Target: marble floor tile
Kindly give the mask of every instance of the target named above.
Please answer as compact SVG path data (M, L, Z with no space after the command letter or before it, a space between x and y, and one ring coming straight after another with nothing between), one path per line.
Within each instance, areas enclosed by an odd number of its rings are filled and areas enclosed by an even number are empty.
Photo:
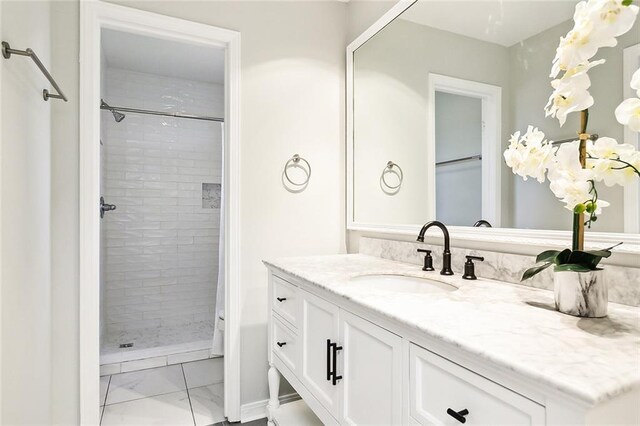
M223 382L224 378L224 370L223 357L216 358L186 363L182 364L187 382L188 389L205 386L217 383Z
M105 403L105 401L111 376L101 376L100 379L100 406L103 406Z
M225 420L224 411L224 386L222 382L217 384L189 389L189 394L194 418L196 426L205 426L220 422Z
M186 389L184 377L182 369L180 365L168 366L126 373L117 374L112 376L106 400L107 405L144 398L157 395L166 394Z
M173 426L191 426L194 424L189 402L189 398L186 391L177 392L110 405L105 406L102 422L102 426L139 426L144 425Z

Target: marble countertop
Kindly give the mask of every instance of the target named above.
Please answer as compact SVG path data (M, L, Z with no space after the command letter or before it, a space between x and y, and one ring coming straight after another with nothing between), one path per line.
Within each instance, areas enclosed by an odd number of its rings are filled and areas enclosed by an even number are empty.
M610 303L608 318L592 319L572 317L555 311L552 292L484 279L473 281L462 280L459 273L450 277L442 276L437 272L424 272L417 266L359 254L285 258L263 262L269 267L302 279L310 283L475 356L519 373L537 382L570 395L593 405L640 386L640 308ZM428 278L457 286L457 291L426 294L405 293L366 289L349 281L352 277L372 274L397 274Z

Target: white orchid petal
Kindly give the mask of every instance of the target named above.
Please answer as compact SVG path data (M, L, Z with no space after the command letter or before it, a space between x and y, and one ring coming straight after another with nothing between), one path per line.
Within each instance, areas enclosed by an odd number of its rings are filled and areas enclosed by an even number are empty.
M616 108L615 113L616 118L619 123L626 126L633 131L640 132L640 98L630 98L625 100Z
M638 95L640 98L640 67L632 76L630 84L630 87L638 91Z

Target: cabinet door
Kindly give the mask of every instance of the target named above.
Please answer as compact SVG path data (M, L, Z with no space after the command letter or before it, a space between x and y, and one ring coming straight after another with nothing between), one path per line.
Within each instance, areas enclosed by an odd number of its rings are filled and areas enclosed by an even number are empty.
M332 415L337 417L338 409L338 382L335 386L328 376L328 370L331 366L327 344L327 339L336 344L339 335L338 326L338 319L339 308L332 304L301 289L302 303L302 324L301 329L302 351L301 380L308 389Z
M343 348L337 373L343 376L341 383L341 408L340 423L351 425L397 425L402 423L402 338L372 323L345 311L340 310L340 343Z

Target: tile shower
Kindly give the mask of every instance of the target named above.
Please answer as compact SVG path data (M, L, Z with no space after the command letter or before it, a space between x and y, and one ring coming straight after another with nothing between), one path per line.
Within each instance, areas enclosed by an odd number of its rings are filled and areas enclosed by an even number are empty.
M101 365L111 364L110 373L145 368L206 357L210 354L216 308L220 223L222 160L222 130L221 123L128 113L119 124L106 111L103 115L103 145L104 195L106 202L117 205L117 210L106 214L101 227L101 244L104 249L102 260L102 319ZM107 67L102 93L110 105L222 117L224 112L224 85L192 81ZM120 347L133 342L132 348Z

